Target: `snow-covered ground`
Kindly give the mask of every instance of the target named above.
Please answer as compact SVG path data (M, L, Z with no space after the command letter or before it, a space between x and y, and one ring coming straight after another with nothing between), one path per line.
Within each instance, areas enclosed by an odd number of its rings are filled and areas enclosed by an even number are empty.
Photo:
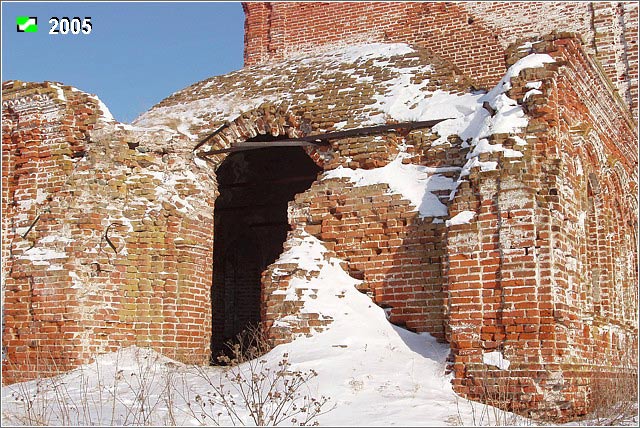
M458 397L452 390L449 376L445 372L449 345L438 343L428 334L416 334L394 326L387 321L384 310L355 288L357 282L341 268L340 260L333 258L322 242L306 233L290 237L290 247L276 263L296 263L307 271L319 271L318 275L310 279L296 278L290 282L291 290L284 291L288 299L301 299L305 303L302 310L319 313L333 320L325 330L277 347L261 358L232 369L247 372L251 364L259 369L257 373L278 373L284 358L290 364L288 371L304 375L316 371L299 391L298 404L302 404L304 396L321 400L323 396L329 398L315 422L321 425L344 426L427 426L532 425L532 421ZM225 379L223 367L201 367L178 363L145 348L132 347L113 353L99 356L95 362L56 377L2 387L2 425L210 425L253 424L246 406L234 389L233 375ZM218 404L212 408L209 401L213 396L215 386L233 393L231 409L237 414L232 420L228 411ZM286 418L283 425L296 424ZM297 288L313 291L296 293ZM280 382L279 391L285 390Z
M275 348L263 357L263 366L275 370L285 354L291 365L290 370L306 373L313 369L319 374L308 381L304 393L319 400L324 395L330 399L322 410L331 410L316 419L322 425L409 425L436 426L480 423L480 414L493 418L495 413L482 412L485 406L467 401L456 396L445 372L448 345L438 343L428 334L415 334L392 325L386 319L385 312L353 286L358 282L341 269L339 260L328 257L321 242L308 235L303 235L287 253L284 262L295 259L308 270L319 270L319 275L306 282L302 280L291 281L291 287L318 290L312 295L303 293L304 310L317 311L334 320L326 330ZM217 411L202 408L203 397L210 397L212 388L207 379L219 386L223 367L208 367L200 368L172 361L148 349L132 347L119 352L99 356L95 362L54 378L11 385L2 389L2 424L36 423L22 419L27 415L26 404L31 402L31 414L34 419L39 416L45 424L163 425L175 423L179 425L232 424L224 409L218 420ZM247 410L239 403L239 414L244 423L251 424ZM222 378L222 382L232 390L231 382Z

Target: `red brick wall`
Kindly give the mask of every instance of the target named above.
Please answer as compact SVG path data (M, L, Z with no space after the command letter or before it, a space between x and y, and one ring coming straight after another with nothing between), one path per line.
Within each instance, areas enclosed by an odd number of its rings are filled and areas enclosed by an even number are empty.
M47 355L39 362L34 351L39 347L45 347L54 355L66 355L56 361L62 371L73 367L82 356L75 347L79 344L76 337L80 329L76 323L62 323L63 319L77 310L77 290L72 288L71 280L64 268L69 259L64 250L65 242L52 242L39 249L41 259L46 250L57 253L58 258L45 260L29 260L21 257L33 245L35 236L45 231L57 231L62 227L57 220L61 213L61 208L51 203L52 197L64 188L65 172L72 170L72 157L83 148L78 145L87 129L95 123L95 110L83 106L78 110L77 121L65 114L65 106L55 96L55 90L44 85L33 85L23 88L17 83L15 88L22 91L19 101L6 96L3 105L3 198L2 203L3 225L2 264L4 323L3 346L11 363L15 362L17 371L26 378L32 377L47 364ZM78 106L85 104L86 100L73 99L72 103ZM3 363L3 373L7 373L8 365ZM52 123L46 117L59 119Z
M415 208L399 194L389 194L389 187L383 184L355 187L343 178L314 182L310 189L297 195L290 205L289 220L294 231L303 230L323 241L332 254L344 260L346 269L352 276L364 280L362 290L370 295L376 303L389 310L390 321L418 332L427 331L444 341L445 317L443 275L445 225L442 219L434 222L434 218L420 219ZM379 138L369 137L346 138L332 142L332 155L323 156L317 151L309 149L307 154L326 170L348 165L367 169L383 166L396 157L398 144L405 139L414 146L412 161L433 166L463 166L466 152L460 149L459 143L453 148L446 146L430 146L438 136L428 131L417 130L404 137L390 131ZM285 301L283 295L273 291L286 289L290 278L300 270L295 266L271 265L262 275L262 320L270 328L276 321L292 314L299 319L287 328L272 327L270 333L276 344L288 341L296 334L305 334L328 323L316 314L298 313L302 302ZM266 104L260 108L246 113L213 138L212 144L218 147L226 147L261 134L285 135L292 136L299 135L301 119L281 108ZM212 159L216 168L224 162L225 154ZM443 203L448 203L449 190L441 195ZM222 322L214 313L214 324ZM455 169L448 174L453 177L456 173Z
M593 47L595 55L607 75L617 88L623 100L634 107L634 113L637 114L638 66L638 4L634 2L594 2L590 4L592 13L592 21Z
M564 418L587 413L590 403L590 377L594 369L633 375L637 348L637 200L635 196L637 179L637 133L616 96L575 39L542 42L537 49L551 53L558 61L544 68L527 70L513 80L509 96L520 101L531 118L525 134L527 145L517 147L525 156L516 160L490 155L500 166L497 171L471 173L470 182L462 185L450 209L451 216L467 208L479 212L476 223L450 227L447 237L448 271L448 336L454 355L455 389L475 399L486 400L486 385L508 387L512 398L499 405L543 417ZM482 353L499 349L512 364L507 372L482 365ZM542 93L523 100L528 81L540 81ZM495 135L492 140L509 148L514 142ZM508 60L514 62L522 53Z
M418 219L414 207L400 195L388 195L388 186L382 184L355 188L344 180L331 180L316 184L308 191L297 198L294 206L299 215L293 216L292 221L324 242L341 259L347 262L347 271L356 278L364 280L362 291L370 294L374 302L387 310L391 323L405 326L414 331L427 331L444 340L443 274L442 269L444 223L434 223L432 218Z
M586 413L589 403L589 382L584 378L595 365L623 372L622 355L637 348L637 156L637 131L623 103L577 41L548 37L533 50L551 53L558 62L523 72L513 80L509 96L520 103L531 119L521 135L527 144L507 135L492 135L491 142L522 151L523 158L503 158L500 152L483 154L482 161L495 160L500 167L494 171L473 170L449 204L447 191L441 196L452 216L466 209L478 213L471 223L447 227L433 218L420 219L413 206L382 184L358 187L343 179L320 180L290 203L290 223L324 241L352 275L364 280L362 289L389 312L391 321L450 341L456 392L481 399L484 386L510 381L510 401L497 404L519 411L563 418ZM54 85L5 85L3 111L3 183L3 247L6 323L3 339L11 364L4 364L6 382L48 372L37 366L42 358L54 359L58 368L70 368L94 354L131 344L150 345L171 357L208 361L212 314L213 209L218 186L214 173L226 155L211 156L207 167L195 167L189 141L172 141L168 134L148 135L100 123L97 102L65 87L66 101L61 100ZM326 170L342 166L367 169L383 166L394 158L401 142L413 147L411 163L430 166L463 166L466 153L454 137L451 146L431 146L436 136L425 130L335 140L324 153L309 149L308 154ZM299 106L267 104L245 113L210 139L211 145L221 149L261 134L292 137L301 136ZM292 273L274 281L271 267L263 274L261 314L267 324L299 309L277 299ZM307 314L293 330L272 332L278 342L327 323L315 314ZM507 372L482 364L483 352L501 350L512 364ZM506 52L505 67L528 53L516 47ZM541 93L524 99L529 81L542 81ZM45 249L62 254L56 259L36 260ZM323 129L314 121L310 129Z
M420 44L430 48L447 60L451 60L466 74L473 77L481 85L487 86L501 77L505 69L503 61L503 50L488 30L476 24L465 24L481 35L472 37L467 29L459 28L457 23L468 16L458 5L451 3L380 3L366 2L358 3L348 2L324 3L277 3L245 3L245 65L261 63L271 59L283 58L296 51L314 49L322 45L347 45L356 42L410 42ZM480 61L469 53L484 51Z
M289 56L295 52L313 50L326 45L346 45L361 42L404 42L424 46L456 65L480 87L492 87L505 71L505 48L519 38L530 38L556 31L569 31L581 34L587 48L599 61L625 101L636 113L638 76L637 39L638 8L636 2L518 2L335 2L331 3L313 2L304 3L288 2L242 3L245 11L245 65L252 65Z
M168 141L167 135L157 135L150 139L125 130L100 133L111 126L102 122L98 102L82 92L49 84L26 84L9 82L3 86L3 195L3 281L5 324L2 338L7 358L3 365L4 382L63 371L87 361L95 354L134 344L154 347L168 356L203 363L208 361L210 333L210 296L213 229L213 190L200 193L196 183L207 183L210 178L184 164L185 155L167 146L154 148L153 141ZM198 193L198 202L188 199Z

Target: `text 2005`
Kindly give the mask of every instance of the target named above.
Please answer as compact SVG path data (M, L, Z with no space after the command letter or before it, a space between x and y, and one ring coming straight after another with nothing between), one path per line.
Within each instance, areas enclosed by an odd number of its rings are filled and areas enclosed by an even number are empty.
M71 18L65 17L60 18L56 17L52 17L49 21L51 25L49 34L57 35L62 34L62 35L71 34L75 35L80 34L90 34L92 30L91 16L82 18L76 17Z

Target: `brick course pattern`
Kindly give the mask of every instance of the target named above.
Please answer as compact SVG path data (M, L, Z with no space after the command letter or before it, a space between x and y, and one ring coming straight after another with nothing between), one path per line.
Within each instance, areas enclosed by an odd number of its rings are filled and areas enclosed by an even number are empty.
M544 69L530 69L512 81L511 97L522 102L531 119L527 128L523 160L516 162L495 159L503 166L497 171L472 175L450 208L450 215L469 207L479 213L477 223L448 228L448 336L454 352L455 390L476 398L484 394L484 385L511 384L510 409L557 420L588 411L589 376L594 367L609 367L614 371L629 367L620 357L637 348L637 316L628 310L637 307L637 266L628 257L635 257L637 233L631 219L637 211L636 189L637 135L632 123L608 113L616 110L617 97L603 89L608 86L574 38L540 43L536 48L552 54L558 62ZM488 350L500 350L512 362L507 380L495 368L489 376L481 355ZM526 81L542 81L542 93L525 99ZM591 108L579 100L599 100ZM494 143L501 142L502 137L494 136Z
M569 31L581 35L587 53L594 55L629 107L637 114L638 92L638 4L634 2L528 2L515 5L507 2L312 2L308 3L286 2L243 2L245 14L245 65L253 65L284 58L299 51L315 51L324 46L346 45L365 42L403 42L423 46L457 66L480 87L489 88L496 84L506 70L505 49L518 39L534 37L554 31Z
M412 203L383 184L359 186L344 178L319 178L289 204L290 238L306 233L321 239L331 256L343 259L346 272L363 281L360 290L388 312L390 321L418 332L428 332L450 344L455 391L472 399L483 399L482 385L508 384L508 398L496 405L533 416L565 421L589 411L590 372L595 366L633 375L620 356L637 354L637 130L627 106L578 35L555 34L499 48L502 69L533 52L549 54L557 61L513 76L507 95L522 107L530 121L518 135L492 134L488 142L521 152L523 157L506 157L503 152L483 153L478 160L497 162L495 171L474 167L450 200L449 191L437 195L449 214L421 218ZM228 155L223 152L200 160L193 151L229 148L255 137L295 137L368 125L373 117L387 123L376 102L403 73L411 73L411 83L428 81L427 90L464 94L474 83L456 65L418 46L409 51L352 64L340 50L304 54L201 81L167 98L137 120L133 127L108 120L95 98L60 84L8 82L3 87L3 293L6 323L3 338L9 364L2 364L5 383L75 367L95 354L131 344L148 345L173 358L205 364L210 356L214 238L214 206L218 193L216 171ZM469 150L456 135L441 145L434 130L422 129L332 140L330 146L304 149L325 172L341 167L371 169L389 164L404 146L408 164L446 168L449 178L458 179ZM316 276L295 265L270 265L262 274L260 312L275 344L325 328L332 320L300 309L303 303L282 298L291 278ZM512 363L506 371L484 363L483 353L499 351ZM445 221L466 210L477 213L471 223L447 225ZM263 4L245 4L249 32L253 27ZM435 4L428 7L444 15L457 4ZM398 3L396 7L405 12L424 5ZM299 11L316 12L315 4L303 4ZM541 82L537 92L530 92L529 82ZM387 3L367 6L389 12Z
M203 363L208 361L211 306L209 302L212 250L211 240L213 191L200 193L197 186L214 180L195 169L194 173L169 146L153 147L153 141L169 141L162 132L138 135L105 122L96 99L84 93L50 83L28 84L14 82L3 85L3 298L4 318L3 345L6 350L7 364L3 364L4 383L62 371L89 361L96 353L112 351L129 344L152 346L166 354ZM196 193L198 210L187 211L184 205Z

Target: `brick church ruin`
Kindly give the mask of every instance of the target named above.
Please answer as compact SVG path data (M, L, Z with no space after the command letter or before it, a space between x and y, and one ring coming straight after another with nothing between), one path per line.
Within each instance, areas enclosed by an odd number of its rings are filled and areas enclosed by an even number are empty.
M171 95L130 124L116 123L98 98L61 83L4 82L2 92L2 221L3 383L10 383L77 367L96 355L130 345L149 346L174 359L206 365L224 341L252 323L263 322L275 344L327 327L332 319L307 310L297 296L314 290L288 289L292 280L316 274L281 254L308 236L317 237L352 277L362 280L360 289L387 312L389 321L417 332L428 332L450 345L454 388L460 395L478 399L483 386L511 382L503 407L532 416L567 419L589 411L592 370L635 376L638 335L638 172L638 4L633 2L312 3L245 3L245 68L199 82ZM495 366L485 356L498 353L511 364Z

